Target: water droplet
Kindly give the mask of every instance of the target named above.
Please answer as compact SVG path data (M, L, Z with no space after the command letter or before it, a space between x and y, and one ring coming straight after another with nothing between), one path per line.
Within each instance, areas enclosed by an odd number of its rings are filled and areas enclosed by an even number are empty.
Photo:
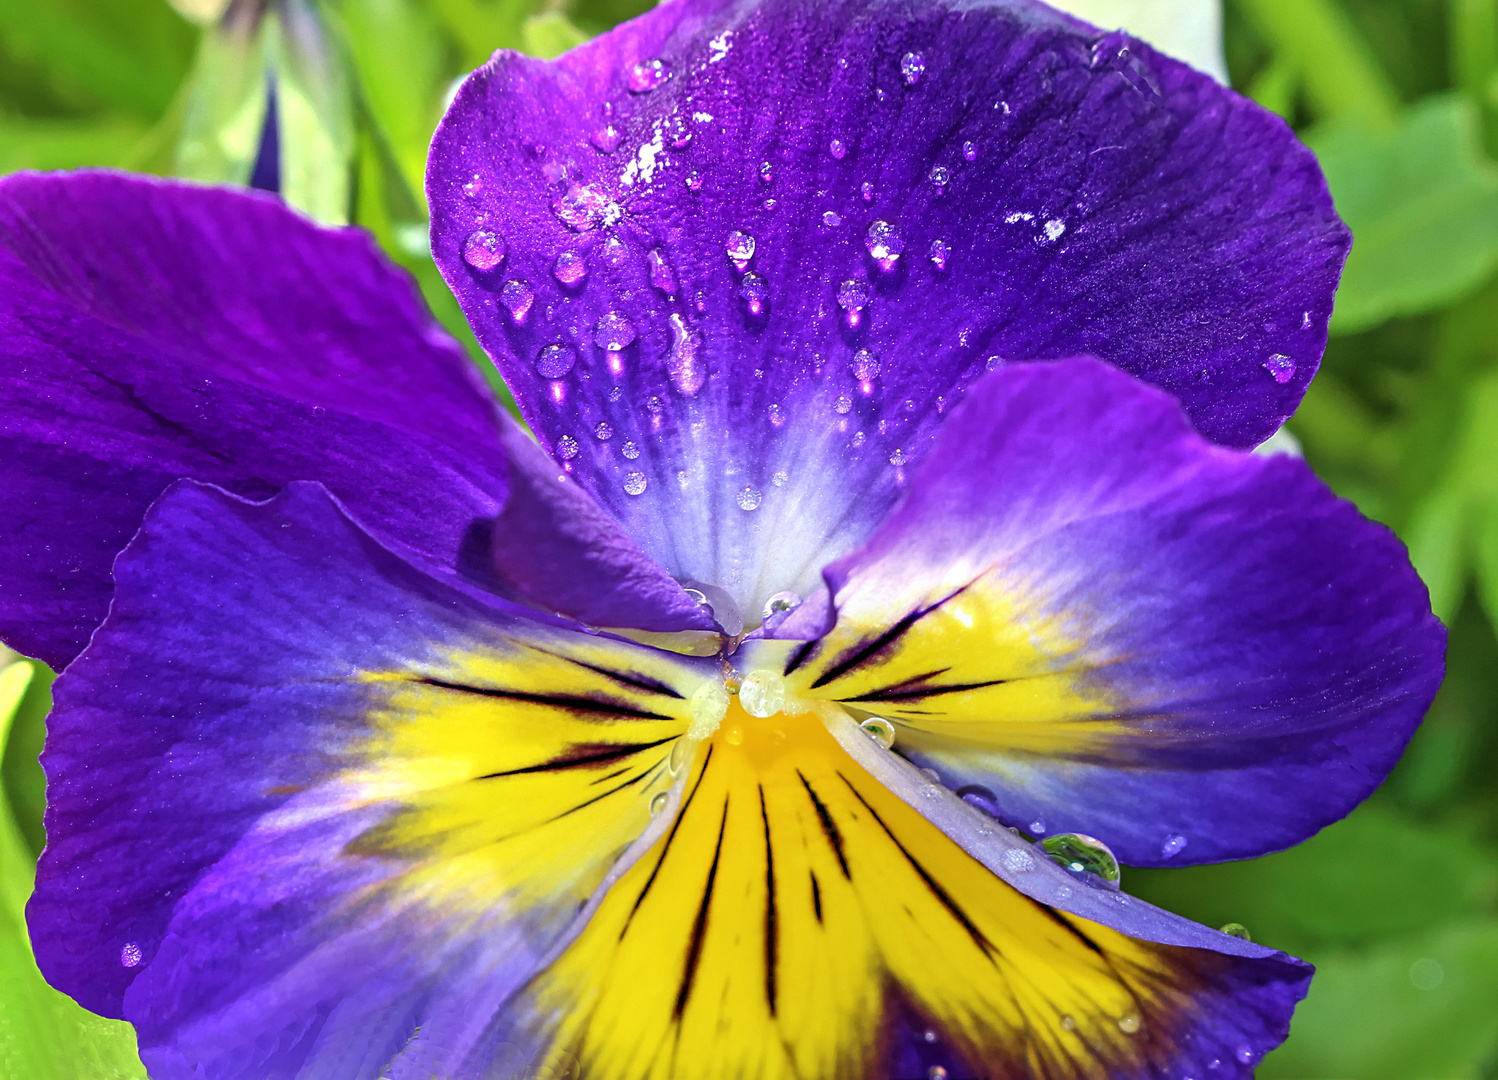
M606 421L601 421L594 427L594 435L600 441L607 441L613 437L614 432L612 426Z
M1249 1046L1245 1044L1239 1046L1235 1052L1235 1056L1242 1064L1253 1064L1257 1057L1257 1053Z
M933 167L928 174L929 181L933 184L936 189L937 194L941 194L945 186L950 180L950 171L945 167L939 165Z
M853 402L851 398L846 395L840 395L833 404L834 411L840 415L846 414L851 410Z
M871 203L875 196L875 189L873 183L868 181L864 181L861 186L861 197L867 203Z
M621 448L621 453L623 457L630 460L634 460L639 457L641 452L639 447L634 441L626 441Z
M750 235L739 230L734 230L728 234L725 244L725 252L730 261L741 268L753 257L756 247L755 239Z
M1001 864L1006 871L1015 874L1020 874L1032 871L1035 866L1034 856L1027 850L1017 848L1006 850L1002 855L1000 859Z
M695 192L701 190L703 183L703 175L698 171L694 170L685 177L685 183L689 190Z
M846 156L847 149L844 143L839 139L834 138L830 141L829 148L829 152L834 159L841 160Z
M644 493L648 485L648 480L644 473L637 471L631 471L625 474L623 482L624 491L631 496L638 496Z
M883 220L877 220L871 224L865 239L865 246L871 255L885 271L892 269L904 249L905 243L903 236L895 226Z
M500 265L506 255L506 246L502 237L496 232L486 229L480 229L471 233L465 240L462 253L465 262L475 270L482 272L490 271Z
M951 250L950 246L945 241L938 239L932 241L929 251L929 258L938 271L946 269Z
M647 410L653 415L660 415L664 410L664 402L659 396L653 395L647 399L646 404Z
M931 1065L927 1071L927 1080L948 1080L949 1072L943 1066L937 1065Z
M971 162L975 160L977 155L977 149L974 143L969 140L964 142L962 148L963 157L966 161Z
M673 745L669 759L670 772L679 773L689 766L695 756L696 741L686 738L678 738Z
M1426 957L1415 960L1409 970L1408 974L1411 984L1417 989L1423 991L1432 991L1438 988L1444 981L1444 968L1436 959Z
M602 128L596 129L589 139L596 148L605 153L612 153L617 147L622 137L622 132L612 124L605 124Z
M782 405L776 403L770 405L768 411L771 424L776 427L780 427L784 425L787 419L787 413Z
M556 343L545 346L539 351L535 365L537 373L544 378L552 379L561 378L571 371L576 361L576 351L566 344Z
M1077 1026L1075 1018L1070 1015L1063 1015L1060 1020L1060 1025L1063 1030L1070 1032L1075 1030Z
M1063 884L1056 887L1054 891L1054 897L1059 900L1063 901L1069 899L1073 893L1071 887Z
M122 948L120 954L120 963L124 968L135 968L142 962L143 956L138 943L132 941L125 944Z
M913 87L919 82L925 71L926 66L923 54L916 51L904 53L900 61L900 71L903 82L908 87Z
M1249 930L1242 923L1230 922L1220 926L1220 932L1229 936L1248 941L1252 940Z
M576 232L587 232L599 226L613 226L622 214L622 209L601 189L592 185L582 185L573 183L553 205L553 212L565 224Z
M673 313L668 320L674 338L668 360L668 371L674 384L681 393L690 397L700 391L706 380L707 375L702 336L688 325L681 314Z
M745 300L751 314L759 314L762 310L769 293L767 282L761 275L752 272L745 275L741 282L740 291L741 298Z
M999 369L1004 363L1003 357L996 355L991 355L985 359L985 370L991 372Z
M627 86L632 93L648 93L666 82L671 76L670 66L663 60L655 58L640 61L631 66L627 75Z
M1187 846L1188 840L1183 834L1173 833L1167 836L1161 847L1161 858L1172 858Z
M651 818L658 817L664 810L668 801L668 795L664 792L656 794L651 800L649 804L649 814Z
M786 692L783 678L774 671L761 669L751 672L744 678L739 691L740 704L746 712L755 717L766 718L779 713L785 702Z
M901 448L896 448L889 456L888 460L890 464L898 467L905 465L906 458Z
M679 113L671 116L667 122L667 126L672 146L678 149L686 147L691 141L694 134L687 119Z
M881 365L876 355L868 349L860 349L854 355L850 364L850 369L855 378L862 382L870 382L878 378L881 370Z
M557 280L567 285L573 285L583 280L587 273L587 267L585 257L580 253L568 250L560 253L555 262L553 269L553 273Z
M894 745L896 732L894 727L888 720L878 717L868 717L859 726L864 733L884 749L889 750Z
M842 282L837 291L837 304L851 314L862 310L868 304L870 297L870 289L867 283L854 279L850 279Z
M784 487L788 482L788 473L784 470L777 470L772 476L772 482L775 487Z
M1077 833L1062 833L1044 838L1039 845L1055 863L1074 873L1089 873L1108 882L1117 882L1121 876L1117 860L1107 845L1094 837Z
M768 161L763 161L758 170L758 174L761 182L768 185L773 182L774 172L772 163Z
M1136 1034L1140 1029L1141 1025L1141 1021L1138 1015L1130 1013L1118 1018L1117 1025L1120 1031L1128 1035Z
M579 443L575 438L569 435L562 435L556 443L556 453L558 457L565 461L575 458L579 451Z
M737 493L736 502L743 511L752 511L758 508L764 499L761 491L751 486L746 486Z
M625 314L617 310L608 312L599 320L594 329L594 341L599 347L611 352L619 352L637 339L637 329L633 321Z
M471 179L462 185L462 192L470 199L476 199L482 194L484 187L481 175L476 173L472 175Z
M1046 831L1046 824L1043 819L1036 819L1028 824L1028 830L1032 836L1043 836Z
M866 442L866 436L865 432L860 430L855 433L851 441L851 445L855 448L861 447Z
M652 286L669 296L674 296L677 291L677 283L672 269L663 252L657 248L647 253L647 262L649 269L649 275Z
M922 1037L925 1042L929 1044L937 1041L938 1037L936 1032L932 1029L928 1029L923 1032Z
M964 785L956 789L955 794L965 802L992 817L998 816L999 810L998 802L991 790L979 785Z
M617 385L610 389L608 396L608 401L612 403L616 403L622 400L623 392L623 388Z
M1263 363L1264 367L1278 384L1282 385L1289 382L1295 374L1296 366L1294 359L1283 354L1276 353L1267 358Z
M534 300L534 292L525 282L513 278L504 284L499 298L517 323L523 322L531 308Z
M628 261L628 248L624 241L616 236L611 236L603 244L601 250L602 258L606 265L615 268L623 266Z
M782 591L774 594L767 599L762 614L762 619L769 620L775 615L786 614L796 609L802 602L802 598L794 592Z
M1064 222L1058 219L1050 219L1045 222L1043 228L1044 233L1048 241L1053 242L1057 240L1063 235L1066 230L1066 226Z

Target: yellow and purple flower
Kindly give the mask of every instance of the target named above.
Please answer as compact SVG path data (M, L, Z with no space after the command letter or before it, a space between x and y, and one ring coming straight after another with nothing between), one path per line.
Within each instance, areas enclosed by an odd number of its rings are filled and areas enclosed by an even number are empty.
M1298 459L1249 453L1291 414L1317 368L1347 240L1313 159L1277 118L1149 47L1021 0L674 0L551 63L501 52L461 88L432 145L428 182L434 256L540 442L526 438L361 234L315 227L267 197L98 173L0 181L0 435L6 470L0 629L9 643L62 669L47 747L49 841L28 916L42 971L91 1010L132 1021L155 1080L497 1080L510 1077L1243 1077L1282 1038L1311 973L1300 960L1154 909L1117 888L1117 868L1237 859L1292 845L1345 814L1386 776L1440 683L1444 636L1399 542L1327 491Z

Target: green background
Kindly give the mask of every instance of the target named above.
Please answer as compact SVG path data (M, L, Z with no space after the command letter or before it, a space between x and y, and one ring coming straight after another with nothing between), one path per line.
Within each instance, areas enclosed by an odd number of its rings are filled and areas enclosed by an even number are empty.
M1293 850L1247 862L1167 871L1124 870L1125 889L1208 924L1245 923L1257 940L1314 960L1320 971L1283 1047L1264 1060L1259 1076L1300 1080L1498 1078L1498 497L1498 64L1498 0L1228 0L1225 44L1233 85L1287 118L1320 156L1339 209L1355 234L1322 371L1290 427L1319 475L1405 539L1451 633L1448 682L1390 781L1347 819ZM426 146L453 82L499 46L550 56L640 9L636 0L591 0L564 7L512 0L277 0L261 22L205 31L161 0L0 0L0 171L103 165L237 183L248 179L263 121L267 72L278 85L284 195L316 217L365 225L420 284L438 317L480 356L427 254L421 184ZM0 1076L43 1080L143 1077L130 1028L86 1013L42 982L30 957L21 914L42 837L43 776L38 766L51 674L37 665L0 672ZM314 27L313 36L282 34L289 23Z

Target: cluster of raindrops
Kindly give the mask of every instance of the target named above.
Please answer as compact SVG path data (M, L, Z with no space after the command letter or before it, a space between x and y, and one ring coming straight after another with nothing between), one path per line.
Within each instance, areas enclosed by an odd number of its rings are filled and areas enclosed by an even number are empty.
M487 272L493 270L503 262L506 252L506 246L503 239L498 233L488 229L478 229L471 233L464 242L462 252L464 260L470 267L479 272Z

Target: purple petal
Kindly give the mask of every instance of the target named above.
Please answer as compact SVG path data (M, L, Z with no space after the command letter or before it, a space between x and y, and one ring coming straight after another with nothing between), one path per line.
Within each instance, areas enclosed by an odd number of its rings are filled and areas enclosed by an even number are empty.
M1443 675L1444 632L1400 542L1326 489L1299 459L1226 450L1203 441L1171 398L1093 360L1015 366L980 383L950 419L903 501L866 546L827 569L837 626L819 642L752 644L736 663L748 671L779 649L794 692L836 700L895 722L897 749L956 789L977 785L976 798L1004 822L1034 833L1082 832L1101 838L1128 864L1152 865L1243 858L1292 845L1345 814L1385 778L1424 713Z
M1280 120L1186 67L1118 35L1100 36L1038 4L769 1L750 5L702 1L666 4L551 63L501 52L462 88L434 141L428 180L435 258L546 446L674 576L724 586L753 617L771 593L814 589L819 567L864 538L897 498L906 467L924 456L945 411L991 363L1092 353L1173 392L1209 438L1244 447L1264 439L1294 409L1317 366L1346 241L1314 161ZM476 230L504 236L505 264L489 269L462 256Z
M61 668L77 653L108 608L111 561L134 532L149 504L178 477L212 481L248 497L267 498L289 480L314 479L327 483L369 529L427 567L493 586L519 573L531 601L599 624L653 628L683 609L701 622L695 606L664 573L611 529L608 565L555 551L544 575L531 553L486 544L506 495L506 437L514 444L514 423L500 413L457 346L431 321L404 275L383 260L360 232L320 229L274 201L226 191L105 174L14 176L0 183L0 439L4 447L7 527L0 553L0 632L16 647ZM559 539L532 521L526 541L549 550ZM541 515L551 495L543 490L526 500Z
M361 531L316 484L297 484L268 504L249 504L217 489L183 481L158 502L116 565L118 590L110 616L59 682L44 761L49 777L48 842L28 916L39 962L50 981L95 1011L133 1021L153 1077L376 1076L398 1054L430 1064L467 1053L489 1009L525 979L591 896L656 839L650 804L674 783L666 760L687 723L688 699L704 679L718 679L717 666L536 621L503 600L477 601L422 574Z

